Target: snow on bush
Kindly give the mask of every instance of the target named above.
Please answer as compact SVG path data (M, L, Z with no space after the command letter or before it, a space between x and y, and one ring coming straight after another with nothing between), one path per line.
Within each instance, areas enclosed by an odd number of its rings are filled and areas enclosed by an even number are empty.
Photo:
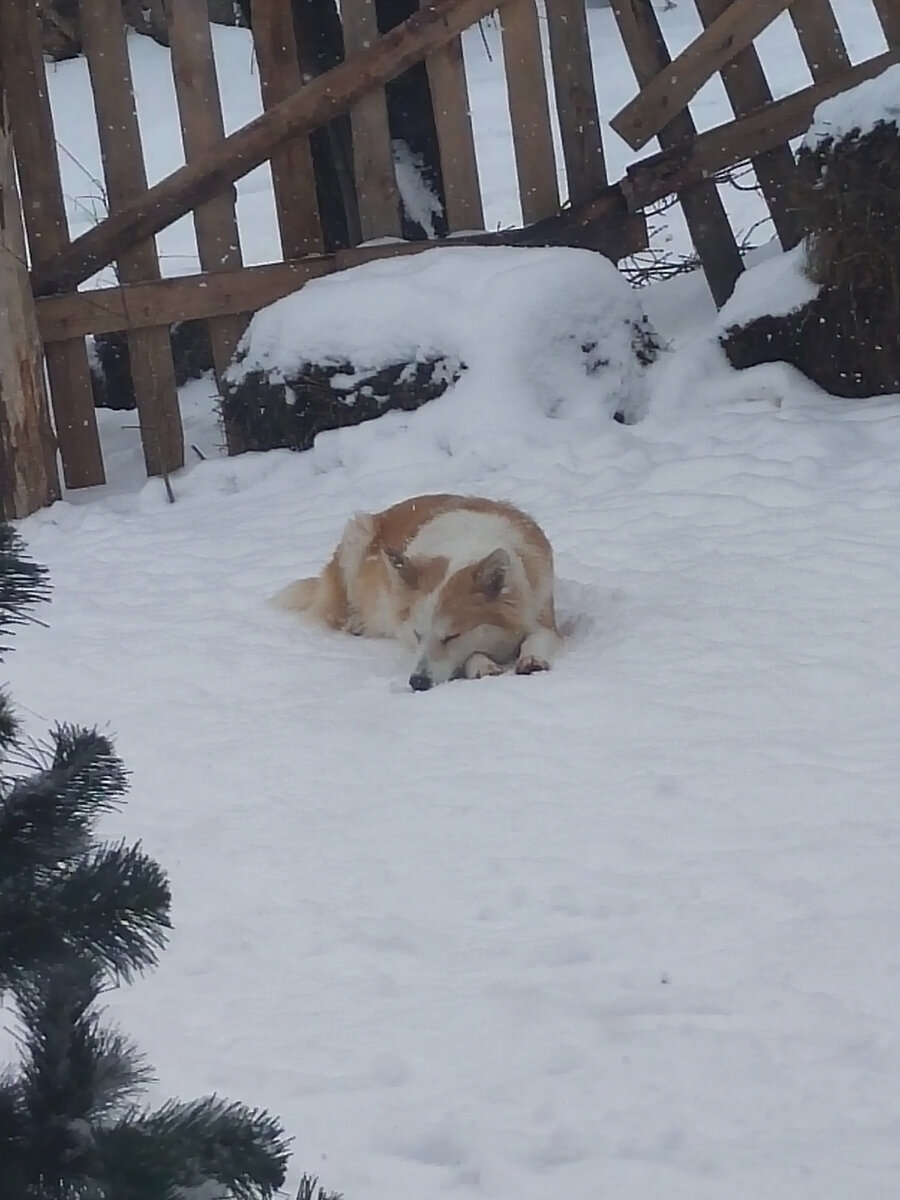
M823 102L816 108L812 124L803 141L804 148L813 149L827 139L839 140L853 133L864 135L880 123L897 125L900 120L900 63L888 68L875 78L866 81Z
M736 326L742 326L760 317L787 315L801 308L816 297L820 288L808 277L806 251L802 243L791 250L767 259L748 269L738 279L733 293L718 315L716 325L718 330L723 331Z
M421 364L444 363L444 394L402 420L437 439L447 453L456 453L482 441L488 433L544 442L564 427L567 440L596 430L615 415L629 422L641 416L646 404L645 366L657 356L658 342L635 293L608 260L594 252L563 248L451 247L371 263L317 280L256 314L242 340L227 378L224 414L232 402L245 410L254 395L271 411L273 386L286 407L313 403L303 385L314 373L316 388L322 389L322 369L332 368L331 395L325 398L331 427L360 421L351 409L373 399L366 381L409 364L405 379ZM411 402L392 405L387 397L382 407L415 407Z

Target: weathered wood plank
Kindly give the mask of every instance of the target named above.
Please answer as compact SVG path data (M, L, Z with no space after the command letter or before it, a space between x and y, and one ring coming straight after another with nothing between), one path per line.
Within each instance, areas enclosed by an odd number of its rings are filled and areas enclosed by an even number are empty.
M772 146L803 134L809 127L816 107L826 99L880 74L888 67L900 61L900 46L855 66L841 76L811 86L738 120L702 133L691 139L645 159L629 168L623 188L629 207L638 210L731 166L748 159Z
M501 32L505 75L523 222L533 222L548 216L559 206L559 193L539 24L535 0L509 0L500 11Z
M437 0L380 38L367 50L306 84L302 89L133 200L72 243L64 252L35 265L31 279L37 295L78 285L121 253L155 234L259 165L286 141L324 125L343 112L374 87L382 85L445 44L496 7L499 0Z
M642 147L682 110L716 71L730 61L791 4L792 0L732 0L722 12L674 61L668 62L643 83L640 93L611 119L612 128L634 149Z
M584 0L545 0L556 103L566 171L569 201L576 203L595 193L608 183L594 79L589 36Z
M38 18L33 0L2 0L3 37L0 42L6 91L13 124L24 217L33 261L59 253L70 244L42 51ZM73 488L103 484L105 476L95 412L89 364L84 339L46 346L46 367L65 482Z
M94 98L109 208L112 215L146 193L146 177L135 106L125 30L119 0L81 0L82 31ZM166 474L184 465L183 434L168 331L167 327L128 330L128 347L147 475ZM155 243L148 239L116 254L119 278L126 285L160 277Z
M889 46L894 47L900 44L900 6L896 0L873 0L873 4L877 14L887 42Z
M359 99L350 109L353 149L354 171L362 241L387 236L399 237L401 233L400 199L395 172L384 86L375 86ZM341 10L346 58L351 64L360 53L368 49L378 41L378 27L374 0L342 0Z
M851 63L839 26L828 0L793 0L790 14L814 82L819 82L838 74L850 67Z
M0 65L0 520L20 519L59 498L60 491L55 458L55 449L43 379L43 359L25 258L25 240L15 174L12 143L4 87L4 69ZM9 35L4 23L0 22L0 36Z
M719 306L727 300L742 269L741 258L720 196L714 183L706 180L684 187L679 197L688 226L714 300ZM639 84L645 85L669 65L671 60L651 0L612 0L613 12ZM681 142L690 143L696 136L696 128L687 108L672 115L668 124L659 130L659 141L663 149Z
M168 25L174 78L186 160L191 161L224 138L224 125L212 46L207 0L178 0L177 4L167 6ZM198 207L193 215L201 267L207 272L240 269L242 259L233 188ZM229 314L211 319L209 327L216 376L220 383L246 324L246 316Z
M752 164L782 247L787 249L797 244L803 234L792 199L795 174L794 156L786 142L765 151L752 159ZM772 95L756 50L751 42L721 69L721 78L735 115L738 118L772 103ZM708 27L727 10L730 0L695 0L702 21Z
M448 231L454 232L484 229L484 218L461 40L457 36L425 60L431 93L446 200Z
M635 223L628 213L620 186L603 189L593 198L524 229L441 239L355 247L332 255L311 256L299 260L121 287L46 297L36 301L41 335L47 341L95 332L107 332L131 326L137 328L185 320L207 318L235 311L255 311L289 294L311 279L377 259L460 245L580 246L598 250L616 261L642 247L643 218Z
M314 172L308 136L299 136L283 145L273 153L271 160L273 186L283 256L287 259L321 251L323 243ZM253 35L264 109L268 110L295 94L303 86L298 57L291 5L280 0L251 0Z

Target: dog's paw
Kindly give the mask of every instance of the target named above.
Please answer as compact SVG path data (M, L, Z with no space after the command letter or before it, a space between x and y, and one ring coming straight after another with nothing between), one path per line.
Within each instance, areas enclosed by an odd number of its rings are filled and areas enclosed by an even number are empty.
M467 679L478 679L486 677L499 675L503 673L503 668L493 660L483 653L475 653L466 661L464 674Z
M550 670L550 663L534 654L526 654L518 659L515 666L515 670L517 674L530 674Z

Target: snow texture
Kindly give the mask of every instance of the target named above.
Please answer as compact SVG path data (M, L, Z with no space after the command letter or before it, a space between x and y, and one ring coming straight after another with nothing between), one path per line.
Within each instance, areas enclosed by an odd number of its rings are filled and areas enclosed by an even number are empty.
M443 214L443 207L426 176L421 156L413 153L408 144L401 139L393 139L392 144L393 160L398 189L406 216L419 225L427 237L432 239L436 237L435 219Z
M217 1091L278 1111L296 1143L289 1188L306 1169L351 1200L547 1200L880 1200L895 1194L900 1166L900 890L900 600L900 397L853 403L830 399L780 363L733 373L712 336L716 322L703 281L693 275L646 293L649 317L674 346L650 371L650 411L638 425L588 421L541 328L527 367L519 362L530 301L499 310L455 296L434 338L480 320L487 361L464 418L439 403L319 438L313 451L222 457L208 380L181 389L186 439L208 457L172 479L176 503L144 475L138 433L116 413L100 413L109 481L20 523L33 555L51 568L54 598L5 664L10 689L33 737L60 718L108 727L134 776L130 805L107 821L108 836L142 840L173 875L175 936L156 973L109 997L109 1008L158 1069L153 1098ZM513 499L541 520L556 549L566 648L548 675L450 684L416 696L403 686L410 664L398 646L306 629L263 603L281 585L322 566L350 513L440 488ZM489 21L463 38L488 227L516 220L518 205L496 26ZM50 70L73 234L90 224L100 170L83 59ZM152 181L179 164L170 68L165 50L132 36L129 41ZM243 31L214 30L229 130L258 113L258 82ZM635 92L608 9L589 10L601 112L616 112ZM277 234L267 169L238 183L245 262L277 258ZM808 70L786 13L756 41L777 96L808 84ZM853 61L884 48L875 14L859 0L836 0ZM159 237L168 274L196 267L189 219ZM700 30L693 4L659 13L673 56ZM691 103L700 129L730 119L718 79ZM531 370L577 401L553 412L537 403ZM725 193L738 227L761 215L750 191ZM610 175L617 178L632 152L608 135ZM569 314L553 310L542 319L564 334ZM671 223L661 235L683 249L684 228Z
M467 367L457 385L417 414L417 421L440 424L449 450L481 440L486 431L513 430L542 440L551 435L545 417L577 422L588 432L621 408L632 418L645 408L644 373L635 352L635 337L645 318L639 298L609 261L593 252L571 249L526 249L506 247L450 247L375 262L316 280L253 316L227 378L237 385L249 372L260 371L277 383L292 376L306 363L350 363L367 374L393 363L444 356ZM560 425L558 436L572 437L570 428Z
M807 258L805 245L801 243L790 251L764 260L746 270L739 278L732 295L720 311L717 320L717 329L724 330L736 326L743 326L762 316L786 316L814 300L820 289L806 273Z
M900 122L900 64L895 64L876 77L860 84L821 103L816 109L811 127L804 139L804 145L812 148L829 138L837 141L852 134L863 135L880 123L896 125Z

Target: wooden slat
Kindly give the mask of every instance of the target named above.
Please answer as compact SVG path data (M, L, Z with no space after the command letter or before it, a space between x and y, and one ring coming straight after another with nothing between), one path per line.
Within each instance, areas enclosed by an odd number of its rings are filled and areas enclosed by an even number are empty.
M803 235L793 200L793 186L795 175L795 161L789 146L785 142L753 157L752 164L782 247L788 249L797 244ZM750 44L721 69L721 78L736 118L772 103L772 95L755 48ZM694 0L704 25L710 25L727 10L730 0Z
M32 271L32 283L37 295L78 285L121 253L155 234L262 163L284 142L330 122L373 88L382 85L444 45L497 6L499 0L437 0L377 40L369 49L306 84L302 89L145 192L79 238L55 258L36 263Z
M500 11L500 17L504 66L523 221L527 223L549 216L560 204L539 24L535 0L510 0Z
M741 258L720 196L713 182L700 182L684 188L679 197L694 244L715 302L719 306L727 300L742 269ZM670 57L650 0L612 0L612 8L627 52L639 84L644 86L670 64ZM681 142L690 143L696 136L696 128L689 112L685 109L674 114L668 124L659 131L659 141L663 149Z
M60 492L56 470L55 451L43 381L43 361L25 257L25 240L18 194L4 85L5 72L0 65L0 520L20 519L59 498ZM10 35L0 17L0 35Z
M828 0L793 0L790 14L814 82L821 82L846 70L851 64L839 26Z
M109 208L112 214L146 193L146 177L137 121L124 25L119 0L81 0L80 8L83 38L93 90ZM168 331L166 327L128 330L128 349L147 475L166 474L183 466L183 434ZM155 244L150 239L116 255L119 277L123 283L135 283L160 277Z
M237 311L255 311L289 294L312 279L377 259L463 245L580 246L598 250L615 261L640 248L644 219L634 222L628 213L621 187L607 187L590 200L523 229L443 239L362 246L294 261L134 285L46 297L36 302L41 336L46 340L124 329L130 323L133 329L191 319L202 319Z
M274 152L271 161L273 187L283 255L291 258L321 251L323 244L314 172L308 135L293 139ZM260 80L263 106L267 110L296 93L303 85L298 59L291 4L278 0L251 0L253 37Z
M896 0L872 0L888 45L892 47L900 45L900 6Z
M373 88L350 109L354 168L361 234L364 242L381 236L401 236L401 211L384 88L379 86ZM377 17L374 0L342 0L341 11L346 60L350 62L378 41Z
M601 132L584 0L545 0L556 103L566 170L569 200L575 204L593 194L608 182L601 137Z
M426 59L446 200L446 218L449 231L480 230L485 226L469 104L468 91L461 40L457 37Z
M167 6L168 27L172 56L172 62L186 161L190 161L224 138L224 128L206 0L181 0L176 4ZM242 257L235 208L235 192L233 186L227 192L214 197L196 209L193 216L201 266L207 272L241 269ZM224 376L247 322L247 314L231 313L212 318L208 324L216 378L221 393ZM236 453L245 448L242 436L226 421L225 436L229 453Z
M0 47L4 57L5 85L13 120L19 178L23 196L24 217L33 261L55 255L70 245L37 14L33 0L2 0L4 34ZM105 477L95 411L89 364L83 339L45 346L46 366L59 448L66 484L73 488L101 485Z
M167 6L173 72L186 160L191 161L224 138L224 127L209 24L207 0L178 0L177 4ZM205 272L214 272L241 268L242 259L233 188L198 207L193 214L200 263ZM211 319L209 326L215 371L219 386L246 324L246 315L231 314Z
M708 131L642 161L629 168L623 189L630 208L640 209L731 166L748 159L772 146L803 134L809 127L816 107L825 100L880 74L888 67L900 61L900 46L855 66L838 78L812 85L746 117Z
M634 150L642 147L682 110L716 71L729 62L791 4L792 0L731 0L728 6L691 44L644 83L639 94L612 118L611 125Z

